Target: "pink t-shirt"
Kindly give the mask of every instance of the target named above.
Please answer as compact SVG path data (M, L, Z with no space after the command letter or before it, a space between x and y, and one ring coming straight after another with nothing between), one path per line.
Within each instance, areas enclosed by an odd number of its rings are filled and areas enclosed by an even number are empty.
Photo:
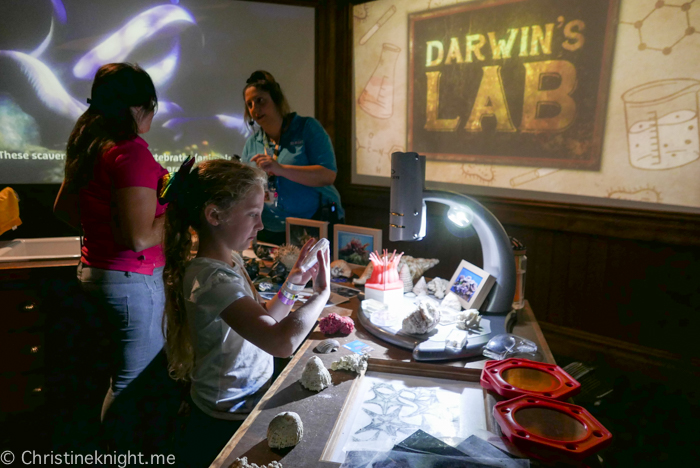
M81 262L87 265L104 269L139 273L151 275L154 269L166 264L161 244L139 252L135 252L115 242L112 230L112 219L117 216L113 192L118 189L129 187L146 187L158 191L161 178L168 172L154 158L148 148L148 144L138 136L132 140L121 141L104 153L95 165L93 180L80 191L80 212L84 235ZM162 205L158 203L153 217L158 217L164 213L167 205Z

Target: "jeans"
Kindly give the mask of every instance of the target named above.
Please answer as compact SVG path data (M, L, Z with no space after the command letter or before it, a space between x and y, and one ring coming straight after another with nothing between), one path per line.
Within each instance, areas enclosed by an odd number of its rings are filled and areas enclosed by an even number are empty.
M81 263L78 267L77 276L83 290L94 298L105 308L111 328L112 340L115 348L111 372L111 384L104 401L102 411L102 420L115 399L151 362L163 348L164 342L162 323L165 301L164 288L162 275L163 267L155 268L152 275L101 269L88 266Z

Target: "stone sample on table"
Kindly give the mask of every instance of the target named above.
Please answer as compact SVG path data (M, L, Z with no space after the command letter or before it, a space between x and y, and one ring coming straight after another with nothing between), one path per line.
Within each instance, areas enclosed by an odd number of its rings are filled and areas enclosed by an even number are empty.
M367 369L367 363L369 356L365 354L357 354L353 353L353 354L343 356L338 360L334 361L331 365L331 370L346 370L358 373L359 374Z
M231 464L229 468L283 468L282 464L276 461L272 461L268 464L263 465L259 465L255 463L249 463L247 457L241 457L243 458L238 458Z
M303 436L303 424L298 414L293 412L282 412L275 416L269 424L267 433L268 447L275 449L292 447L298 444L301 440Z
M316 356L312 356L307 362L303 370L300 381L301 385L310 390L319 392L327 387L331 384L331 376L321 360Z

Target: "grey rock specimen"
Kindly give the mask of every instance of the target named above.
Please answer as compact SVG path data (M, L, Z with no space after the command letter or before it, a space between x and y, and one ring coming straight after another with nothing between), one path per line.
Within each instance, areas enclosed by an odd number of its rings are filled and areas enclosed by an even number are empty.
M270 423L267 432L268 446L271 448L281 448L292 447L298 444L301 440L303 436L303 424L298 414L293 412L282 412L274 417Z

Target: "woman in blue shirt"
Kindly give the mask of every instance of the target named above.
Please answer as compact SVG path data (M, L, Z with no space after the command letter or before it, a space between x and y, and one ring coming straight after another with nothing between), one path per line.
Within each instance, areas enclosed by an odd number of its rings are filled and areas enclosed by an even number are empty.
M334 151L329 136L319 122L311 117L302 117L290 111L289 105L279 85L270 73L263 71L255 71L248 80L243 92L245 107L245 118L250 124L257 123L260 128L247 140L242 157L243 162L256 165L267 172L270 177L262 219L265 229L258 234L258 240L279 244L285 243L286 217L292 217L339 222L345 217L337 189L332 185L336 178L337 168Z

